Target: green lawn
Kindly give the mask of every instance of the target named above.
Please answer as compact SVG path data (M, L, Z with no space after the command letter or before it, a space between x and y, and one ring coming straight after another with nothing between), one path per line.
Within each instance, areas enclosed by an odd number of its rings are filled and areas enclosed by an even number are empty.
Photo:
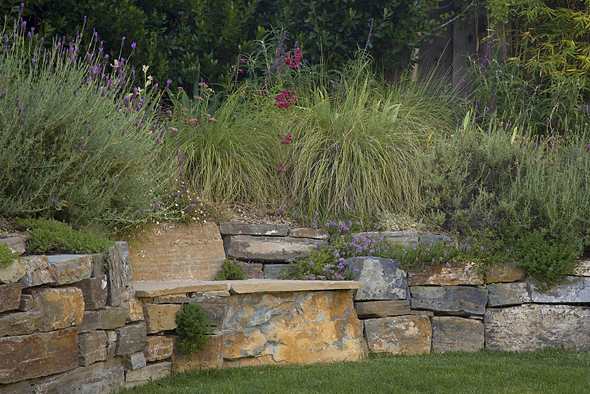
M219 369L175 374L157 382L122 392L147 394L164 393L278 393L282 394L293 393L477 393L590 393L590 353L555 349L521 353L508 353L483 351L474 353L450 353L420 356L373 357L359 362L338 363L295 366L271 366Z

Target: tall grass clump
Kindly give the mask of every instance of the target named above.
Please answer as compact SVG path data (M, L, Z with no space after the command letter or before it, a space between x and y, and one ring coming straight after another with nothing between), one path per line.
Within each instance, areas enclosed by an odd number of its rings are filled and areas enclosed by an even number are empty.
M288 129L293 133L293 142L290 159L288 163L289 186L293 197L311 210L329 211L336 215L344 215L356 212L372 215L379 211L415 213L421 199L418 178L422 168L419 152L442 130L451 130L451 95L440 91L442 99L434 95L433 86L422 86L407 79L396 85L388 85L369 70L367 56L360 56L333 82L313 89L307 98L302 93L298 97L298 104L289 120Z
M160 197L170 179L176 179L180 164L176 157L167 158L160 155L164 141L170 132L157 116L160 110L157 105L161 90L147 75L147 65L141 72L127 68L125 58L113 59L103 53L102 43L93 41L87 46L83 45L79 36L71 42L56 39L49 49L44 49L43 39L35 36L33 29L28 30L24 21L14 25L13 34L4 36L0 49L0 191L0 213L8 217L45 217L66 221L77 227L85 226L106 229L115 225L132 223L141 218L160 217L168 210Z
M589 231L590 217L590 137L588 133L539 136L529 129L519 136L514 130L509 134L495 119L483 130L473 119L473 114L469 114L458 131L453 136L438 142L428 153L423 188L426 204L426 212L432 223L438 223L444 230L488 237L495 241L498 248L520 252L512 257L541 282L549 285L557 282L561 276L570 272L576 265L576 260L590 243Z

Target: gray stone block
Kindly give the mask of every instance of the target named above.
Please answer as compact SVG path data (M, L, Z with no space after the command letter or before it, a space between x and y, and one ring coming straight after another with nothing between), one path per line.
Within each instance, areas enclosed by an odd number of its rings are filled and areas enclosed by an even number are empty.
M150 379L157 380L165 377L171 374L172 364L171 362L161 362L148 365L145 367L136 370L126 371L125 374L125 382L124 387L129 388L148 383Z
M355 273L353 280L363 282L363 287L356 292L355 301L368 300L401 300L406 299L407 291L407 273L399 267L399 262L396 260L374 257L354 257L346 260L351 268Z
M287 269L290 267L290 264L264 264L263 270L264 274L264 279L283 279L283 274L285 274Z
M49 263L47 256L30 256L22 259L25 265L26 273L19 281L23 287L39 286L45 284L54 284L58 281L53 268Z
M419 241L419 233L415 231L407 230L402 231L392 231L372 232L368 232L352 234L354 235L352 236L357 238L364 237L368 237L374 240L381 238L385 241L390 242L396 244L404 245L408 246L417 244Z
M108 272L108 291L107 304L110 306L117 306L130 298L134 295L133 286L133 281L132 268L130 263L128 246L126 242L117 242L115 246L109 249L107 262Z
M532 300L537 303L590 303L590 277L567 276L561 284L555 285L546 290L542 290L537 286L533 282L530 278L526 278L528 283Z
M227 258L248 261L268 263L277 262L285 262L298 257L303 253L311 250L316 247L321 241L303 238L281 237L259 237L247 235L232 235L230 236L224 236L224 246Z
M83 293L85 305L85 310L92 310L104 307L106 304L108 293L108 281L106 275L101 275L101 276L89 278L76 283L76 287L80 288Z
M3 312L12 310L19 309L22 290L22 285L19 283L12 283L0 285L0 313Z
M430 320L428 316L398 316L394 317L389 317L364 320L365 335L370 352L377 353L406 354L410 355L430 353L431 346L432 332Z
M289 227L285 224L262 224L264 223L253 224L234 222L221 222L219 225L219 230L221 235L244 235L286 237L289 232Z
M141 351L146 341L147 333L145 323L141 322L125 326L116 330L117 336L117 346L116 355L123 356Z
M485 312L485 307L487 303L487 290L479 287L459 286L449 286L445 287L429 286L415 286L410 288L411 296L411 307L414 309L423 309L446 313L454 315L483 315Z
M79 363L82 366L87 366L96 362L106 360L107 350L107 334L103 331L92 331L78 335L78 341Z
M529 292L527 284L523 282L515 282L511 283L501 283L487 286L488 292L488 306L491 307L505 306L523 304L532 302Z
M431 318L432 330L432 351L438 353L448 351L476 351L484 348L484 324L479 320L450 316L435 316Z
M114 329L124 326L126 322L128 313L128 309L123 306L117 307L106 307L98 311L98 328L107 330Z
M143 352L138 352L128 355L124 356L122 360L122 365L128 370L135 370L146 366L146 359Z
M55 273L57 280L57 285L71 284L91 277L93 266L92 257L89 255L53 255L48 257L48 261Z

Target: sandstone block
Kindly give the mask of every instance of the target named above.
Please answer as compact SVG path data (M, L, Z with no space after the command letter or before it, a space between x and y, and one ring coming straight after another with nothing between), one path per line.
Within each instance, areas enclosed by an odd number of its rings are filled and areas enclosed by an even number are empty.
M98 325L100 329L110 330L122 327L126 324L128 313L128 309L124 306L117 307L107 307L102 309L98 311Z
M275 236L284 237L288 235L289 231L288 225L284 224L266 224L260 223L254 224L234 222L221 222L219 225L219 231L221 235L243 235L266 236Z
M88 255L53 255L48 257L48 261L55 273L57 279L56 284L61 285L74 283L91 277L93 266L92 256Z
M365 333L368 345L370 351L376 353L407 354L409 355L416 354L425 354L430 352L432 336L432 330L429 317L425 316L397 316L395 317L387 317L376 319L369 319L364 321L365 329Z
M366 344L362 336L362 324L358 319L352 303L352 295L350 291L315 291L317 292L275 293L264 293L237 295L230 297L230 305L223 324L223 360L230 362L254 358L258 362L284 363L289 364L355 360L363 357L366 353Z
M431 318L432 330L432 351L438 353L448 351L476 351L484 348L484 326L482 322L477 320L458 317L442 316L435 316Z
M411 307L414 309L424 309L456 315L483 315L485 311L485 307L487 303L487 290L482 288L463 286L449 286L445 287L427 286L415 286L410 288L411 294Z
M567 276L563 283L555 285L546 290L542 290L534 284L534 283L529 277L527 280L533 302L542 303L590 303L590 277Z
M82 323L84 312L84 301L82 292L80 289L72 287L63 287L61 288L36 288L27 290L35 298L40 298L44 317L44 329L45 331L62 329Z
M147 282L143 282L134 282L134 286L137 298L152 298L162 296L167 296L198 292L225 291L229 291L232 285L224 281L167 281Z
M266 263L275 262L285 262L298 257L304 252L310 251L317 246L318 241L304 238L282 237L261 237L246 235L237 235L233 236L224 236L224 242L225 252L228 258L233 259Z
M289 264L265 264L263 269L264 273L264 279L271 279L275 280L278 279L282 279L291 265Z
M155 336L151 335L147 337L146 343L143 349L144 356L148 362L150 362L162 360L172 356L173 351L174 347L174 339L170 337L164 336Z
M116 330L117 336L117 346L116 355L120 355L123 356L141 351L146 341L146 327L145 323L141 322L122 327Z
M421 268L408 270L408 282L409 286L415 286L432 285L445 286L468 285L483 285L484 281L483 276L473 270L473 263L456 263L449 266L445 264L432 265L428 264Z
M22 289L22 285L18 283L10 283L6 284L0 285L0 313L3 312L12 310L19 309Z
M98 361L106 360L107 350L107 334L103 331L92 331L78 335L79 365L83 366L87 366Z
M525 280L526 276L526 270L512 262L511 263L507 263L495 265L491 270L491 275L486 275L486 283L498 283L517 282L521 282Z
M85 304L85 309L88 310L98 309L104 307L106 303L108 293L107 284L108 284L106 275L101 275L101 276L89 278L81 281L75 285L82 290Z
M151 303L156 304L179 304L190 303L194 299L186 295L171 295L169 296L165 296L155 297L152 301Z
M0 267L0 283L15 283L25 276L27 272L25 263L23 257L18 259L14 260L12 264L7 267Z
M167 376L171 373L171 362L162 362L160 363L151 364L139 369L126 371L125 374L125 382L124 387L129 388L148 383L151 379L155 380L163 378Z
M259 263L250 263L238 261L236 264L241 269L244 274L244 279L264 279L263 264Z
M128 310L126 323L140 321L144 320L143 308L142 304L136 299L134 298L124 302L123 305Z
M411 314L410 307L410 300L402 300L400 301L373 301L355 302L355 309L360 319L394 316L407 315Z
M549 346L569 348L587 351L590 350L590 309L586 307L566 305L550 305L529 304L519 306L497 309L487 309L485 316L485 337L486 349L493 350L518 351L525 351L537 349Z
M54 284L57 282L57 278L53 269L50 265L47 256L30 256L22 259L25 265L26 273L19 281L23 287L39 286L45 284Z
M288 236L296 238L310 238L314 239L325 240L329 239L329 234L326 230L322 229L302 228L298 228L290 230Z
M163 223L149 228L144 240L134 242L130 249L130 252L135 281L213 280L226 257L221 236L216 223L207 223L200 225L190 225L170 223Z
M78 333L82 333L99 329L99 311L84 311L82 322L78 326Z
M108 268L108 289L107 304L110 306L119 306L121 303L134 296L132 267L130 261L130 256L128 246L126 242L117 242L115 246L111 247L108 252L107 266Z
M20 312L0 315L0 337L6 336L27 335L32 333L38 330L42 330L44 325L44 320L42 312L38 311L30 311L28 312Z
M144 315L148 334L153 334L162 331L173 330L177 327L176 320L176 313L180 311L182 305L176 304L144 304Z
M223 335L213 335L207 347L206 348L195 353L189 361L187 356L181 353L177 347L175 347L172 356L172 372L176 373L191 370L197 370L213 368L219 368L223 366Z
M27 335L0 338L0 384L5 384L49 375L64 372L76 368L78 364L78 345L76 328L68 328L63 330Z
M488 306L493 307L513 305L523 304L532 302L529 292L527 284L523 282L515 282L511 283L500 283L487 286L488 292Z
M419 241L419 233L415 231L407 230L409 231L392 231L372 232L368 232L353 234L357 239L363 237L367 237L375 240L380 238L387 242L404 245L408 246L417 244Z
M249 280L247 281L235 281L231 282L231 294L238 294L265 293L288 292L325 291L332 290L355 290L363 287L363 283L356 281L341 281L307 280Z
M363 283L363 287L356 292L355 301L368 300L403 300L407 298L407 273L399 267L399 262L396 260L374 257L354 257L346 260L351 268L355 271L354 280L359 281Z
M142 351L128 355L124 356L122 360L122 365L128 370L136 370L142 368L146 366L146 359Z

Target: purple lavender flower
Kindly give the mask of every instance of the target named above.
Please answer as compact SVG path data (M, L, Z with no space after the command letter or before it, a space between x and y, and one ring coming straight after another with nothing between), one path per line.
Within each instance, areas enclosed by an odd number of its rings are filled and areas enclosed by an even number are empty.
M372 35L373 27L374 18L371 18L370 28L366 43L364 50L364 52L366 52L369 46L371 35Z

